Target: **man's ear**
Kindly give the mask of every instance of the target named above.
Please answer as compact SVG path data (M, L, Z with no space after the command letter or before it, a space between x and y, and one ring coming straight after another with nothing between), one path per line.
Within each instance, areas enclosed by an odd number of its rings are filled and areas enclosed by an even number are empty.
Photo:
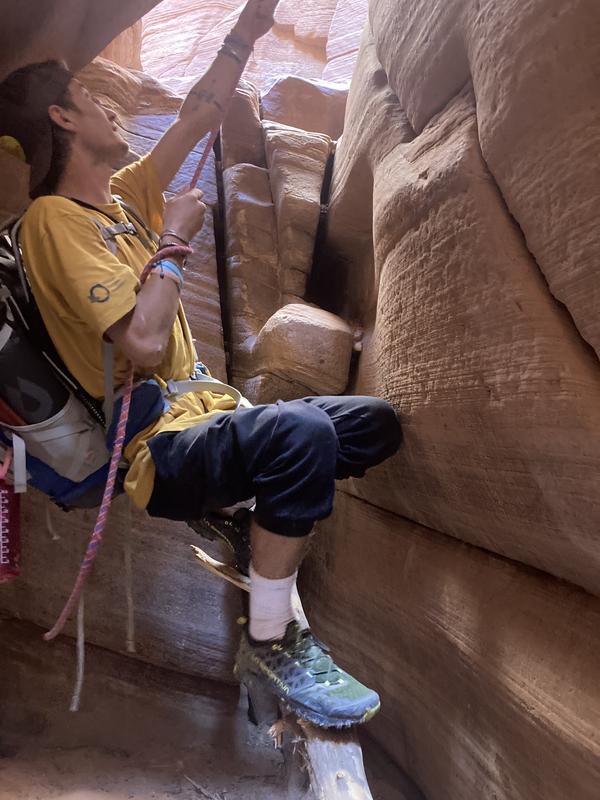
M67 131L71 131L72 132L76 130L76 125L72 111L56 104L48 106L48 114L51 120L58 126Z

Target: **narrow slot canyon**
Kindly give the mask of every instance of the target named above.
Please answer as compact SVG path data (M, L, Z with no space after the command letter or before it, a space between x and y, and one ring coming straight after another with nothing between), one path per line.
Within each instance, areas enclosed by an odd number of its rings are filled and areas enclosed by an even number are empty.
M345 670L378 692L383 706L346 747L363 756L368 787L352 783L341 760L335 789L315 772L330 752L292 725L280 741L267 724L252 725L233 670L246 600L220 567L204 569L192 550L200 546L219 564L232 562L227 546L200 538L188 524L150 516L121 495L112 504L101 550L85 590L85 675L79 712L69 712L77 659L77 621L74 614L56 642L43 642L69 595L96 518L94 508L63 511L34 487L21 497L21 574L0 586L0 800L276 800L598 800L600 791L600 305L598 221L600 217L600 4L591 0L279 0L273 27L254 47L198 182L208 209L193 241L181 297L199 358L216 378L234 386L255 406L319 395L372 395L391 403L404 429L401 450L365 475L337 481L333 514L318 523L297 583L311 626ZM0 2L5 22L0 38L0 81L20 66L49 59L63 59L114 118L130 149L115 171L147 155L176 120L183 100L212 61L244 5L236 0L53 0L44 4ZM15 222L29 206L30 167L0 133L0 230ZM172 199L189 186L210 137L197 142L164 195Z

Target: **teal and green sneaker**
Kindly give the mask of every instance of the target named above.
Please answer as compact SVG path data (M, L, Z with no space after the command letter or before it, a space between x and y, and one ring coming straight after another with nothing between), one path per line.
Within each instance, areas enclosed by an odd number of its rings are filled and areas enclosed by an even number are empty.
M264 642L256 642L250 638L246 626L243 631L235 666L235 673L239 680L251 690L256 687L266 690L274 695L300 717L318 726L340 728L366 722L376 714L380 707L380 699L376 692L366 687L336 665L325 646L320 643L309 630L302 630L296 621L291 621L288 625L283 639Z

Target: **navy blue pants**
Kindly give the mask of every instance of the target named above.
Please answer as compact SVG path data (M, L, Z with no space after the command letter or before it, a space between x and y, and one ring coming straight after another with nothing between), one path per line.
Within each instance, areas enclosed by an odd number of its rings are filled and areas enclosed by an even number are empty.
M154 489L148 508L149 515L182 521L198 519L206 510L229 506L256 496L255 518L259 525L275 533L297 537L307 535L316 521L327 517L332 510L336 479L362 477L367 469L380 463L397 451L402 439L400 424L392 407L382 399L356 396L312 397L250 408L216 415L206 422L180 432L162 432L150 440L149 446L156 469Z

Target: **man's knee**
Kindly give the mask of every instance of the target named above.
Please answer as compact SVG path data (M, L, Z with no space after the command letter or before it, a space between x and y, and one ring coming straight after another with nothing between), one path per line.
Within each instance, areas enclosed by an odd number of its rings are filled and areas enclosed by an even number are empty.
M386 400L376 397L365 397L360 398L362 402L361 413L365 421L365 425L374 441L378 441L388 454L392 455L398 450L402 442L402 428L395 410Z
M280 445L293 453L300 453L304 456L311 453L317 456L321 454L328 456L327 461L334 457L337 450L337 438L334 426L328 415L321 409L298 400L280 404L279 411L279 417L274 438L278 439Z

